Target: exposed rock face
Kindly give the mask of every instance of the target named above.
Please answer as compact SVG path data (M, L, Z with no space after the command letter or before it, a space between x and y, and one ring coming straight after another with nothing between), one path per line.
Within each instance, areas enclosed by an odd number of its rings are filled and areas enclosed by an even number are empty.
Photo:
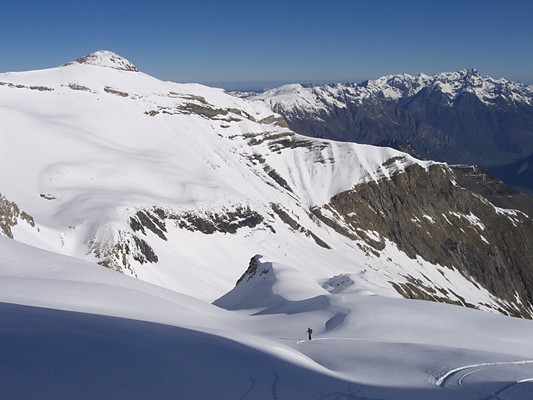
M247 207L240 207L233 210L227 210L224 212L207 212L203 213L187 212L170 216L175 222L178 227L192 231L198 231L207 234L212 234L216 232L234 234L239 229L244 227L253 228L264 222L263 216Z
M236 233L238 229L245 227L253 228L264 222L264 218L257 212L250 209L250 207L238 206L217 211L170 211L155 207L151 210L141 210L136 213L135 217L130 217L130 226L135 232L140 231L146 235L146 229L151 231L157 235L163 240L167 240L165 234L167 231L166 225L168 221L172 221L177 228L193 231L197 231L206 234L212 234L216 232L225 233Z
M31 86L26 85L16 84L5 82L0 82L0 86L6 86L10 88L23 89L33 90L38 91L55 91L53 90L55 89L44 86L37 86L29 85Z
M501 181L494 176L486 169L480 166L452 165L451 167L459 185L468 189L484 197L497 206L502 208L519 210L525 213L531 218L533 218L533 197L519 192L512 187Z
M291 217L287 211L283 209L282 205L272 203L271 205L272 209L284 223L288 225L294 231L303 233L307 236L313 238L316 244L326 249L330 249L330 246L315 234L309 230L300 225L296 220Z
M136 232L140 231L146 236L146 230L150 230L162 239L167 240L165 233L167 232L165 220L167 215L165 211L159 208L155 208L152 210L138 210L135 216L130 218L130 227Z
M412 76L406 74L389 76L357 84L305 85L290 85L267 92L259 96L276 112L283 116L291 129L305 135L338 140L377 145L391 140L411 144L414 150L424 158L452 163L480 164L486 166L502 165L529 155L533 152L533 87L501 79L480 76L478 72L472 69L452 73Z
M100 265L119 272L135 275L135 271L131 264L131 258L141 264L150 263L156 263L160 260L150 245L143 239L129 232L117 231L112 241L99 241L93 238L88 241L87 245L90 253L94 255Z
M0 194L0 234L9 238L13 238L12 228L17 225L20 221L24 221L30 225L30 226L35 227L35 223L33 218L28 214L20 209L16 203L10 201Z
M261 269L261 264L260 260L262 257L262 255L257 254L250 259L248 268L238 280L235 285L238 285L245 280L249 280L258 274L260 275L267 274L270 270L265 268Z
M235 234L237 230L245 227L252 228L262 224L268 229L273 229L264 220L262 216L248 207L237 206L217 211L177 211L167 210L157 207L138 210L128 221L132 232L118 230L109 236L113 238L104 242L93 237L86 242L89 250L102 266L121 272L135 275L135 270L132 266L132 260L142 264L153 264L158 262L159 258L151 245L148 238L144 239L150 233L155 234L159 239L167 241L167 235L170 228L184 229L205 234L222 233Z
M533 221L522 213L498 209L484 199L461 187L453 184L452 171L442 166L432 166L427 173L420 166L411 166L404 173L396 175L392 179L358 185L352 190L338 194L325 207L312 209L313 213L324 222L346 236L363 240L369 245L369 251L379 252L384 246L383 240L376 240L375 235L392 241L411 258L419 256L432 263L460 270L465 276L471 278L503 301L501 311L510 315L528 317L533 316L533 265L530 258L533 253ZM428 291L416 286L418 282L411 282L410 286L396 288L403 296L422 299L430 297ZM369 231L373 232L370 238Z

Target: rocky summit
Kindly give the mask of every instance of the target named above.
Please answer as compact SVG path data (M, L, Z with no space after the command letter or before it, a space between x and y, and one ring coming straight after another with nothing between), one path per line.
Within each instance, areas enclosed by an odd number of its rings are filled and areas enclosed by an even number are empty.
M72 62L65 65L76 63L101 67L105 67L123 71L140 72L135 65L126 59L110 51L105 50L101 50L95 52L79 58Z

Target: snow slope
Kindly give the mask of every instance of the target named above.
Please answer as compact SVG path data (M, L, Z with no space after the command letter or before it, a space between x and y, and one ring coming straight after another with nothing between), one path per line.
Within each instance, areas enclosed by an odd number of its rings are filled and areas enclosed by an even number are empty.
M0 221L3 234L16 240L0 237L0 397L12 399L164 399L169 398L206 399L530 399L533 375L532 322L441 304L401 299L390 283L405 280L405 270L415 279L449 288L470 303L498 307L490 294L456 270L408 257L388 241L378 257L309 216L309 208L326 203L332 196L361 182L387 179L415 164L427 168L435 163L423 162L391 149L303 138L286 129L265 105L229 96L221 90L197 85L163 82L139 72L133 64L110 52L98 52L61 67L40 71L0 74L0 181L1 205L14 212ZM265 255L254 257L257 274L250 270L235 288L249 258L257 253ZM314 328L313 341L305 340L306 327ZM97 263L123 270L121 275Z
M128 223L137 211L157 207L174 214L189 212L199 214L216 211L221 213L240 207L249 207L267 221L255 229L242 228L233 238L215 233L209 236L168 226L167 241L155 240L149 231L143 239L155 249L160 261L153 266L142 265L130 255L124 272L170 288L187 291L191 280L207 280L206 285L194 290L205 291L205 298L214 299L230 289L248 259L256 252L277 254L283 251L292 262L298 260L301 254L298 248L315 243L309 238L295 238L293 232L273 217L270 203L282 204L285 209L309 229L320 229L307 217L309 207L326 203L334 194L348 189L358 182L386 177L417 161L411 158L385 169L381 164L400 153L390 149L316 141L310 145L273 151L276 138L281 137L299 145L300 139L290 131L275 124L258 122L268 117L275 117L267 107L230 96L219 90L198 85L163 82L139 72L122 70L127 62L115 55L98 65L74 62L62 67L47 70L0 75L0 104L2 144L0 161L3 172L16 169L16 176L9 172L2 174L0 183L1 193L34 218L37 229L21 222L12 229L16 239L42 248L93 261L99 261L123 240L132 248L132 230ZM283 178L290 190L283 187L271 177L272 171ZM215 254L198 256L208 242ZM221 270L217 265L224 265L225 271L212 278L211 269ZM289 247L285 244L294 240L303 244ZM88 59L100 59L109 53L104 53ZM118 59L118 68L109 66ZM278 232L274 236L267 224ZM188 243L175 247L174 243ZM251 242L258 248L250 249Z
M98 397L103 399L194 398L238 398L253 390L261 398L276 390L289 397L304 398L309 392L326 394L345 384L317 364L284 345L228 329L242 320L209 304L135 280L89 263L35 249L0 237L0 312L2 316L0 331L0 370L3 377L0 392L1 398L20 399L86 399ZM283 374L284 381L273 387L276 374Z
M335 399L480 399L484 398L527 399L533 389L533 347L529 339L533 331L532 322L447 305L382 297L359 292L344 278L319 286L294 269L257 257L259 270L269 271L244 281L229 294L233 307L243 311L229 312L193 298L163 289L86 262L37 249L0 237L0 371L2 378L0 397L14 399L176 399ZM254 300L244 293L250 285L265 296ZM306 326L312 326L316 333L312 341L304 339ZM257 304L258 299L271 304Z
M162 287L211 301L230 290L253 254L259 253L305 272L315 282L343 274L360 274L360 288L389 296L400 297L390 282L406 282L405 271L427 285L450 289L465 301L484 309L499 308L493 296L456 270L409 258L388 241L378 257L364 250L364 244L341 235L318 221L309 211L312 207L325 205L335 195L363 182L387 179L415 164L427 168L435 163L419 160L392 149L306 138L295 134L285 127L266 105L230 96L222 90L199 85L164 82L140 72L130 62L111 52L101 51L56 68L37 71L0 74L0 169L0 194L32 217L34 225L16 216L11 232L16 240L47 250L101 264ZM374 237L375 233L368 229L367 236Z

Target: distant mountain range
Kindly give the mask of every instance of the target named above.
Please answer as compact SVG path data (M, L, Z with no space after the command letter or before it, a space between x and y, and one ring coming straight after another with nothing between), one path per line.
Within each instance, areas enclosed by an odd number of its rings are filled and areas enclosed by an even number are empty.
M423 158L457 164L475 164L490 167L512 164L533 154L533 86L480 75L474 68L461 71L431 75L421 74L417 76L405 74L387 76L361 83L342 83L322 85L308 85L292 84L270 90L252 97L263 101L274 111L282 115L291 129L307 136L378 145L392 141L409 145L413 152ZM533 182L526 178L518 183L531 187Z

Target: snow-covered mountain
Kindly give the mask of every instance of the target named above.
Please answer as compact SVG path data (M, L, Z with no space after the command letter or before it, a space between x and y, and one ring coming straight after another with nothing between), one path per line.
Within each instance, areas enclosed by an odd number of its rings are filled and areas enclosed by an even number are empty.
M290 84L269 90L258 95L257 98L262 99L274 109L282 114L299 113L314 113L318 115L320 111L329 111L333 105L344 108L347 100L351 102L361 104L370 98L379 98L391 100L398 100L413 97L424 89L433 91L437 90L446 95L450 104L459 97L466 93L473 94L484 103L494 105L499 101L506 101L533 106L533 86L510 81L503 78L497 79L487 76L481 76L476 69L466 69L461 71L441 73L434 75L419 74L415 76L407 74L389 75L373 80L368 80L361 83L340 83L320 85L312 85Z
M14 240L0 238L0 372L8 378L0 389L1 397L26 399L115 398L141 399L156 398L277 398L474 399L494 393L501 398L528 398L532 373L531 321L498 315L533 316L531 254L533 230L532 219L517 211L499 208L458 184L454 171L445 164L421 160L390 148L308 138L295 133L263 102L251 102L202 85L164 82L140 72L132 63L112 52L100 51L53 69L0 74L0 234ZM467 306L460 307L406 299L424 299ZM304 340L308 325L314 327L314 340Z
M3 211L2 228L3 234L37 247L95 262L160 286L212 301L231 289L251 254L258 253L300 269L317 281L342 274L358 274L371 290L390 296L431 299L524 316L532 315L532 291L527 283L532 275L528 259L532 233L531 220L520 213L501 210L456 185L453 174L446 165L418 160L394 149L305 138L291 132L264 103L250 102L202 85L163 82L140 72L130 62L111 52L97 52L55 69L0 75L0 109L2 125L2 174L0 203Z
M386 76L358 84L352 83L342 83L323 85L307 85L293 84L270 90L252 97L264 101L274 111L283 115L291 128L299 133L311 136L378 145L385 141L392 140L410 144L419 154L426 158L454 163L478 164L488 166L505 164L530 155L533 151L533 86L487 76L481 76L474 68L459 71L429 75L422 74L415 76L404 74Z
M307 140L278 125L279 118L265 106L230 96L221 90L198 85L163 82L139 72L123 69L129 62L112 53L102 52L55 69L0 75L2 126L2 192L6 209L26 212L33 220L19 219L17 211L3 230L9 235L35 246L90 260L164 286L213 299L230 289L250 254L260 251L297 261L306 247L314 249L320 238L312 232L321 229L309 216L309 207L327 203L331 197L359 182L381 179L420 162L411 158L382 167L383 162L400 153L377 148ZM284 222L279 215L303 222L297 229ZM323 248L322 257L328 259L331 252ZM355 162L358 168L338 168ZM204 282L191 288L190 280Z

